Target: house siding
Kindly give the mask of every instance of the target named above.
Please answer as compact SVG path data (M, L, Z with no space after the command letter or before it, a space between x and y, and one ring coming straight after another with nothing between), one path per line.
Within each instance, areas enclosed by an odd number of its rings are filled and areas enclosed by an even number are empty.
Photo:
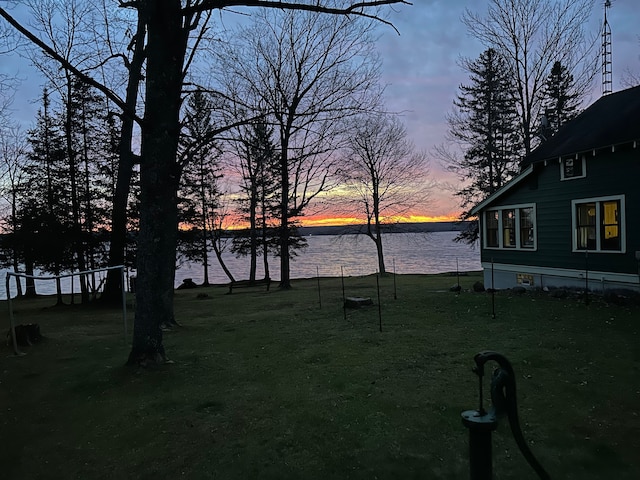
M536 205L536 251L497 249L487 249L484 244L480 255L483 262L527 266L596 271L638 275L640 266L635 254L640 251L640 149L628 147L615 152L601 151L594 156L588 155L586 159L586 177L560 181L560 164L557 159L535 164L533 172L515 188L506 193L486 207L484 211L497 207L532 203ZM582 252L573 252L572 201L586 198L607 197L613 195L624 195L624 207L626 251L622 253L589 252L588 257Z

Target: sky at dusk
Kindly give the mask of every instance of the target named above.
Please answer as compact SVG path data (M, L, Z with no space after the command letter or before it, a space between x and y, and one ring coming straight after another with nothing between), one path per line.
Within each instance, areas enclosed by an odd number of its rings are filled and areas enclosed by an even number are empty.
M485 47L467 34L466 28L460 19L466 8L482 14L487 10L488 0L413 0L413 6L396 7L391 19L401 35L386 30L379 42L379 49L383 58L384 81L388 84L386 95L388 108L393 111L405 112L403 117L411 137L418 147L432 151L433 147L443 142L447 129L445 117L450 110L460 84L468 82L468 76L458 65L460 56L476 59ZM623 72L628 69L640 75L640 0L614 0L607 14L612 33L613 83L614 91L622 89ZM434 200L421 215L436 217L454 215L459 211L456 200L446 188L439 188L434 193ZM601 31L603 20L603 1L594 1L590 31L597 36ZM455 178L447 175L434 158L431 163L431 174L439 180L455 183ZM601 96L601 77L599 73L594 82L593 95L586 102L586 107Z
M383 81L386 85L386 104L390 111L401 112L410 137L418 148L431 152L436 145L443 143L447 129L445 117L450 110L460 84L468 82L468 76L458 65L460 57L477 58L484 48L479 42L469 36L460 19L465 9L480 13L486 12L488 0L413 0L413 6L395 6L389 18L401 34L398 35L391 27L381 27L378 47L383 63ZM624 72L628 69L640 76L640 4L639 0L613 0L608 16L612 32L613 70L613 91L622 89ZM38 98L43 81L27 62L14 55L0 57L0 71L13 75L18 73L24 81L14 101L14 118L28 128L32 125L37 107L33 102ZM409 221L446 220L456 216L459 209L451 191L442 186L434 190L430 203L416 209ZM600 34L603 18L603 1L594 1L590 31L595 35ZM436 159L432 159L430 170L433 179L443 183L455 183L455 178L445 172ZM592 96L587 101L585 107L600 97L601 79L599 74L594 83ZM319 224L327 223L327 219L315 218ZM332 215L325 213L331 223L336 223Z

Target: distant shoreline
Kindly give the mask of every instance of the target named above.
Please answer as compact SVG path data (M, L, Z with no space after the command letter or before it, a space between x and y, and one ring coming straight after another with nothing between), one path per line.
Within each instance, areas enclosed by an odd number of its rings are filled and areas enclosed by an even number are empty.
M383 233L421 233L438 232L461 231L465 229L470 222L423 222L419 223L407 223L387 224L383 225ZM356 224L354 225L328 226L303 226L298 228L298 233L303 236L318 235L349 235L364 234L366 230L366 224Z

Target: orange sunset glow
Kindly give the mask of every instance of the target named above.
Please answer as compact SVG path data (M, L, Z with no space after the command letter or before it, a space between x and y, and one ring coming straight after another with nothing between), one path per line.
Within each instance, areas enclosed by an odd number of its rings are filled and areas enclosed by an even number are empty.
M350 217L339 217L327 215L317 215L302 218L301 224L308 227L319 226L331 226L354 225L365 223L362 218ZM434 216L412 215L393 218L394 223L417 223L440 222L455 222L460 218L453 214L449 215Z

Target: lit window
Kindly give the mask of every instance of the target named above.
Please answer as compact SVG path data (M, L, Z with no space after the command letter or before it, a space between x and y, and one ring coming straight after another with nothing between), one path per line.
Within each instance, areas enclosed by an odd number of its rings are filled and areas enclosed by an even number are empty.
M596 203L585 203L576 205L577 227L577 250L596 250Z
M536 248L535 241L536 236L535 217L535 205L513 205L485 211L484 221L484 242L485 248L501 248L518 250L523 249L531 250Z
M624 252L624 239L623 235L624 227L622 212L624 204L624 197L610 197L600 199L578 200L572 202L574 209L574 229L575 233L574 250L581 251L601 251Z
M515 210L510 209L508 210L502 210L503 241L503 247L508 248L512 248L516 246L515 239Z

